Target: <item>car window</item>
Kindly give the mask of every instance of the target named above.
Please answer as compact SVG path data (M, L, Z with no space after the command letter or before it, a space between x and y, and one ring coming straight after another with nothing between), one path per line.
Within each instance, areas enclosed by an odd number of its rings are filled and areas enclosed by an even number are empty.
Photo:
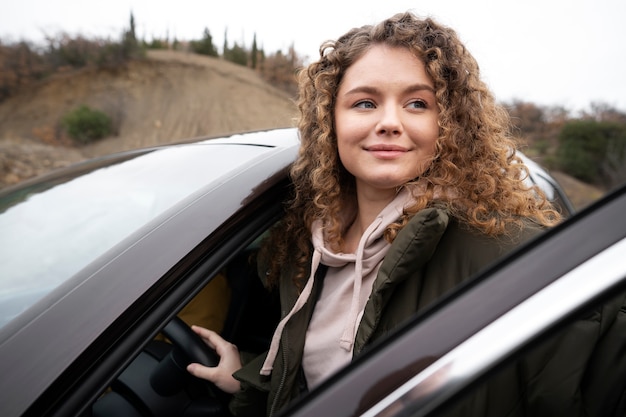
M590 416L623 416L626 411L625 397L626 383L626 363L623 353L626 342L625 302L626 292L620 291L577 314L567 324L556 327L541 337L539 341L529 344L511 356L444 403L437 409L427 414L424 409L402 415L426 416L495 415L519 416L578 415L582 403ZM605 310L623 309L618 321L607 320ZM588 323L604 321L601 338L591 334L597 329Z
M229 174L234 159L244 164L272 148L258 146L198 145L139 154L134 158L96 169L89 173L32 189L27 196L22 191L4 196L0 205L5 209L0 215L0 327L131 234L203 188L209 183ZM207 165L207 159L215 162Z
M365 414L371 416L409 415L414 416L504 415L511 416L577 415L582 406L593 416L622 416L626 408L626 358L623 353L626 348L626 268L621 260L626 250L626 240L623 239L566 274L473 335L416 376Z
M249 245L233 256L225 266L219 270L201 290L176 314L188 325L199 325L220 333L223 338L236 345L240 350L249 354L257 354L266 350L279 319L278 294L266 288L258 276L256 258L264 233Z

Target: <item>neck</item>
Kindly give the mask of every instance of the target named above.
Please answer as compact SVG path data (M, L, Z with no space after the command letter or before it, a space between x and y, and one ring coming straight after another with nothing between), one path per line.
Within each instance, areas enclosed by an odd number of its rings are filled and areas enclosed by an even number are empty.
M395 190L371 190L368 192L359 191L357 186L357 210L355 218L351 225L346 231L344 237L343 251L346 253L351 253L355 252L359 242L365 231L385 207L395 198L396 194Z

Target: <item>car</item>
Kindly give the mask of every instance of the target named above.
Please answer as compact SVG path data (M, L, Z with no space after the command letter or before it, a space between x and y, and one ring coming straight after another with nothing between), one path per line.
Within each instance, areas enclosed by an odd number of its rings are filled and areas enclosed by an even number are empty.
M238 134L219 138L200 138L172 145L124 152L86 161L0 192L0 406L3 416L227 416L227 396L208 383L191 377L183 368L191 360L211 364L217 359L190 329L182 317L188 306L221 277L229 289L226 304L220 292L208 309L225 304L222 334L245 351L263 352L279 318L274 295L262 287L249 261L265 232L281 218L289 191L288 168L297 156L299 144L297 129L288 128ZM556 181L540 166L530 163L530 178L554 201L568 220L528 243L419 315L282 413L290 416L431 415L477 383L492 371L575 317L576 313L626 288L626 267L621 260L626 254L625 189L618 190L577 214ZM531 320L519 319L527 310L543 312ZM590 269L597 279L586 281Z

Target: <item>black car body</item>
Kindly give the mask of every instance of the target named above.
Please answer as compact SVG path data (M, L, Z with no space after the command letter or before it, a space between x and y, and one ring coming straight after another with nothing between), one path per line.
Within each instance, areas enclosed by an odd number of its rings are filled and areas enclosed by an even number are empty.
M192 141L188 143L121 153L90 161L0 192L0 408L4 416L43 416L96 415L94 405L132 372L154 338L218 272L237 268L258 239L281 215L289 187L287 170L297 154L299 143L295 129L283 129ZM626 211L626 197L622 189L538 238L416 318L287 411L286 415L302 416L403 415L427 415L518 352L571 318L576 312L626 287L626 267L616 260L626 255L626 228L620 214ZM262 311L250 311L258 300L247 280L234 290L230 318L246 313L255 316L256 323L273 324L274 317L263 320ZM531 163L531 180L540 185L568 217L573 209L551 175ZM556 307L521 333L509 334L519 310L547 304ZM579 269L599 266L601 277L569 297L556 296L554 286L582 286ZM268 334L250 335L263 326L253 324L240 331L231 319L230 336L251 342ZM151 415L154 404L142 404L135 415ZM478 350L484 350L480 361L466 359ZM144 388L127 388L135 398ZM449 326L455 332L438 332L439 326ZM214 416L226 413L217 403ZM487 296L499 290L500 298ZM220 394L212 392L221 404Z

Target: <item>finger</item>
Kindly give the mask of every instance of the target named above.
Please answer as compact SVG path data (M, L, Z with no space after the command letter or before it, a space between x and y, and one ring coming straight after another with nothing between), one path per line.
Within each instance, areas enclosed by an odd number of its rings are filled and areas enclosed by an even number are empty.
M215 350L217 354L221 357L225 355L231 354L238 353L236 346L227 341L220 336L217 332L197 326L192 326L192 328L205 342L210 347Z
M200 378L210 381L215 382L217 374L216 368L211 367L207 367L197 363L192 363L187 366L187 371L194 376Z
M192 325L191 328L194 332L200 336L207 345L216 351L215 340L222 339L217 333L209 329L204 328L196 325Z
M230 374L226 373L226 374L217 367L213 368L204 366L197 363L193 363L187 366L187 371L192 375L212 382L221 390L227 393L233 394L240 390L240 383Z

